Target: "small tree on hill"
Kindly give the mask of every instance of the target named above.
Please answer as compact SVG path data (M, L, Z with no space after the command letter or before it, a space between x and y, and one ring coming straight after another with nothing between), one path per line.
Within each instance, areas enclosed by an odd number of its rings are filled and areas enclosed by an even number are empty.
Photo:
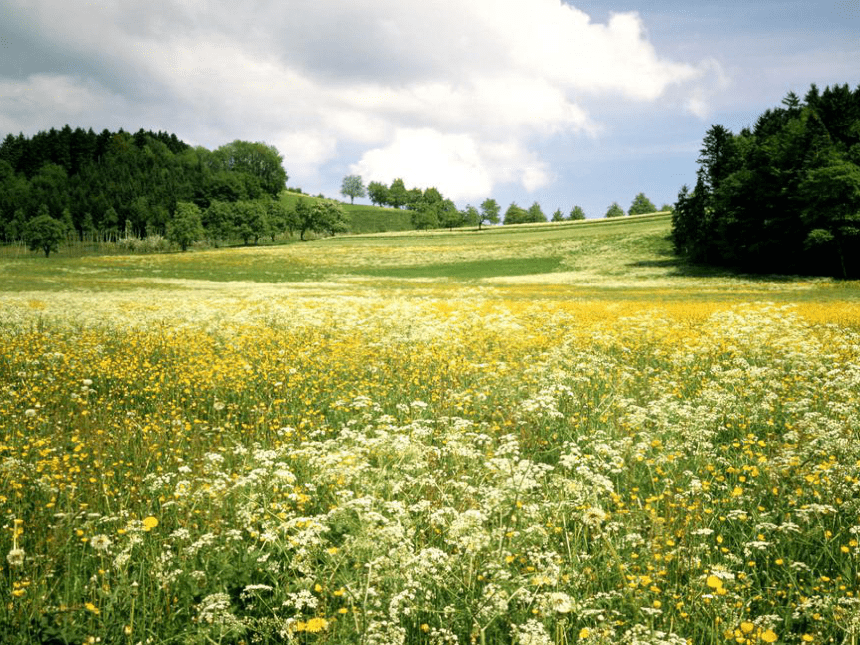
M564 215L561 209L559 207L553 214L551 218L551 221L556 222L560 222L565 220Z
M383 206L389 203L389 188L380 182L373 181L368 184L367 189L368 196L374 205Z
M341 193L342 195L350 197L351 203L354 203L354 198L359 197L364 197L366 194L366 190L360 175L350 175L343 178Z
M541 222L547 222L547 217L543 212L539 203L536 200L529 208L527 212L528 214L528 222L534 223Z
M51 217L47 213L47 207L44 207L37 216L26 225L25 232L25 239L28 243L29 249L33 251L40 250L44 251L45 257L49 257L50 253L58 251L59 243L63 238L65 234L65 228L61 222Z
M504 225L513 224L520 224L528 222L528 212L524 209L520 207L514 202L512 202L506 211L504 217Z
M483 223L498 224L500 220L500 206L494 199L488 198L480 205L480 213L478 221L478 229L480 230Z
M409 196L402 178L396 178L392 183L389 189L387 203L394 208L400 208L409 203Z
M624 211L617 202L613 202L608 209L605 215L606 218L610 218L621 217L626 216Z
M646 197L644 193L639 193L634 199L629 210L629 215L643 214L656 212L656 206Z
M587 219L583 209L577 205L572 208L569 217L569 219L574 221L578 220L582 220Z

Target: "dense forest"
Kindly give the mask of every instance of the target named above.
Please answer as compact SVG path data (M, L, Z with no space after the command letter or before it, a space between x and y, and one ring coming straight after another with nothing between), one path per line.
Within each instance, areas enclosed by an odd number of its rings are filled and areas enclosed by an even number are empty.
M803 99L789 92L781 106L760 114L753 128L745 128L735 135L720 124L711 127L704 138L695 188L683 186L674 209L672 235L676 251L691 262L739 269L752 272L836 276L846 278L860 278L860 86L852 92L847 85L830 87L821 91L813 84Z
M61 223L65 230L84 239L116 239L118 235L142 237L165 234L181 203L191 204L199 210L194 213L214 236L237 235L245 240L267 234L286 216L279 209L277 198L288 180L277 149L262 143L235 141L213 151L190 146L171 134L140 130L135 133L71 129L68 125L29 137L9 135L0 143L0 236L5 242L23 238L29 222L46 216Z

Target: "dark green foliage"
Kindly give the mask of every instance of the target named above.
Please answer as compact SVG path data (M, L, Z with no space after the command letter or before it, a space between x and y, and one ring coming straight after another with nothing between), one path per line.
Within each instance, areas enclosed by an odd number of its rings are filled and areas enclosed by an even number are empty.
M617 202L613 202L608 209L605 215L606 218L622 217L626 215L624 211Z
M368 195L373 205L383 206L389 203L389 188L380 182L374 182L369 183L367 187Z
M639 193L634 199L628 211L628 215L634 215L652 213L657 211L656 206L646 197L644 193Z
M34 251L39 250L44 251L46 257L49 257L50 253L58 250L59 242L65 237L65 228L61 222L48 215L47 207L43 207L38 215L26 225L25 234L25 238L30 249Z
M686 186L681 189L673 215L672 237L676 251L690 261L732 267L754 272L829 275L847 278L860 276L860 213L860 86L852 92L847 85L828 88L821 92L813 85L803 101L790 92L780 107L767 110L757 120L754 128L733 134L721 125L711 126L703 141L696 184L692 191Z
M585 220L586 218L584 211L580 206L576 205L572 209L569 216L569 219L574 221L581 220Z
M504 224L506 225L527 223L529 220L528 212L520 207L514 202L512 202L506 211L504 217Z
M203 221L210 239L224 239L237 233L235 208L231 212L231 224L227 226L218 207L210 214L207 209L216 202L233 204L260 200L268 213L271 200L279 194L286 180L281 157L273 147L264 144L235 141L212 152L202 147L192 148L173 135L140 130L133 134L104 130L101 134L67 127L38 133L31 138L9 135L0 142L0 235L6 242L22 238L26 222L36 217L41 207L46 206L50 216L73 228L79 239L115 240L120 236L143 236L165 233L179 202L193 203L206 212ZM268 229L264 225L250 228L251 238ZM218 221L217 229L209 230L209 222Z
M547 222L547 217L543 212L539 204L536 200L529 208L527 212L529 217L528 221L532 223L543 222Z
M194 242L202 238L204 234L201 217L201 212L199 208L196 204L187 202L179 202L177 206L176 212L173 218L167 225L166 236L169 241L179 246L183 252L187 250L188 246Z
M565 218L563 213L561 209L559 208L554 212L552 216L551 221L555 222L559 222L564 221Z
M403 179L397 178L392 183L388 191L388 199L387 204L394 208L400 208L404 206L408 203L408 196Z

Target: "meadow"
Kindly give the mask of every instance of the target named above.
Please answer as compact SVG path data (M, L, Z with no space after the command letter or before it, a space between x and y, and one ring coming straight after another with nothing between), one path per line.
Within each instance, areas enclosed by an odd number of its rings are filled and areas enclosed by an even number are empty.
M287 245L154 255L0 256L0 641L16 645L35 643L315 643L380 645L857 644L860 633L860 284L826 279L754 278L695 270L677 262L670 253L668 217L657 215L613 221L533 225L474 231L348 236Z

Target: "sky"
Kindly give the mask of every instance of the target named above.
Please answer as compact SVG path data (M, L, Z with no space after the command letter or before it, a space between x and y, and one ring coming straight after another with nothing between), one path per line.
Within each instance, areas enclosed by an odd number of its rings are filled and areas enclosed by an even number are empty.
M244 2L209 0L0 0L0 137L61 127L167 131L188 143L213 149L237 139L273 144L283 156L289 186L338 199L343 176L357 173L366 182L403 178L408 187L435 187L462 207L493 197L505 209L512 201L526 208L537 200L546 214L580 205L590 218L602 216L613 201L627 209L640 191L658 206L675 201L682 184L694 184L701 141L710 125L721 124L736 132L792 91L803 97L811 84L860 86L860 0L702 0L695 2L607 0L250 0Z

